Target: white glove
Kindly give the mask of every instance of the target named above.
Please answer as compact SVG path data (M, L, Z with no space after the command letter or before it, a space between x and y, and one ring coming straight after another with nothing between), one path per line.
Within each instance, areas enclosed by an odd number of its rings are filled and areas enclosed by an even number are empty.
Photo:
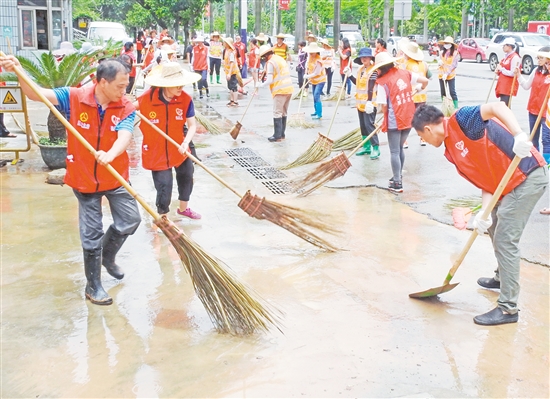
M443 61L442 60L438 60L438 65L441 66L443 65Z
M531 152L530 152L533 145L529 139L526 133L522 132L514 136L514 140L513 151L518 157L523 158L532 156Z
M415 87L414 89L415 93L420 93L422 90L422 84L418 83Z
M305 80L306 79L309 79L314 75L310 74L307 74L303 76Z
M491 214L489 214L487 219L482 219L482 214L483 216L484 211L482 208L476 215L473 222L473 227L477 232L479 235L483 235L488 229L492 224L492 219Z
M442 80L447 80L448 74L443 74L442 76Z
M347 76L349 76L351 72L351 69L347 66L343 69L343 73Z
M365 111L368 115L369 114L373 113L374 109L374 107L371 101L366 102Z

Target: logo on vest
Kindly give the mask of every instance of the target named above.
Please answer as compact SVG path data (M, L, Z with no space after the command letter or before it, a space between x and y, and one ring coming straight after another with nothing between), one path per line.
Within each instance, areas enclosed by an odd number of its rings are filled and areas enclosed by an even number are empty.
M156 112L152 111L149 114L150 122L154 124L159 124L159 119L155 119L157 116Z
M176 115L175 119L178 120L183 120L183 110L179 108L176 108L175 111L176 111Z
M112 115L111 120L113 124L114 126L115 124L115 126L119 124L120 120L120 118L115 115Z
M146 144L142 146L143 150L144 151L148 151L148 145Z
M90 129L90 124L86 123L84 123L88 121L88 115L86 112L82 112L79 116L79 120L77 122L77 126L78 126L84 129Z
M397 83L396 81L396 84L398 87L400 91L402 91L406 89L407 88L407 84L401 79L398 79Z
M80 121L85 122L89 121L88 120L88 114L86 112L82 112L79 117Z
M68 154L66 157L66 159L68 162L73 163L74 161L74 156L72 154Z
M461 150L461 156L464 157L469 153L469 151L465 146L463 141L460 141L456 143L455 146L460 152Z

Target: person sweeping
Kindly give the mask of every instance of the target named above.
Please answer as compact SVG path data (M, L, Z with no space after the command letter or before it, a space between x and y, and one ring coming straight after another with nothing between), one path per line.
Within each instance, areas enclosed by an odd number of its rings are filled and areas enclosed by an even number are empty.
M101 266L104 265L110 275L121 280L125 274L115 261L116 255L128 237L135 232L141 221L136 200L127 191L108 171L104 166L109 164L128 181L129 177L129 158L126 150L131 142L135 115L135 108L125 96L129 80L129 75L125 65L117 59L108 59L99 64L96 74L97 84L80 88L66 87L51 89L40 88L40 92L63 113L67 116L71 123L86 140L95 147L97 153L95 157L72 135L68 135L67 148L67 171L63 182L73 188L79 207L79 227L84 259L84 269L86 278L85 297L95 304L102 305L110 305L113 301L104 289L101 280ZM113 222L104 234L102 219L102 197L107 198L111 211ZM13 56L0 56L0 64L7 72L13 72L15 67L21 68L19 61ZM40 100L39 96L20 78L21 88L27 97L35 101Z
M532 210L548 185L548 172L541 154L534 148L527 134L523 132L511 110L502 101L478 106L463 106L449 118L445 118L440 110L432 106L425 105L417 109L412 123L417 132L428 143L436 147L445 146L445 157L457 167L457 172L481 190L482 198L482 208L486 208L512 160L516 156L523 158L503 191L503 195L492 211L488 219L482 219L483 209L474 218L474 227L482 236L487 230L492 241L498 266L492 278L478 278L478 284L485 288L500 289L500 294L495 308L488 312L474 317L474 323L484 325L495 325L518 322L518 307L520 268L519 242Z
M505 55L496 68L495 72L498 76L498 80L495 89L495 93L496 97L506 104L510 104L510 97L517 95L519 85L517 79L514 78L515 70L520 66L521 58L519 55L519 49L514 39L510 37L502 41L503 49Z
M377 71L373 71L369 76L370 69L373 67L374 56L371 48L361 48L357 56L354 60L354 63L361 65L357 72L357 78L349 76L349 80L356 85L356 106L358 113L361 134L364 139L372 133L375 129L375 121L377 110L373 99L376 95L375 86L376 88ZM363 149L355 154L358 156L369 154L371 159L378 159L380 155L379 144L379 136L375 134L363 144ZM351 74L350 67L344 70L344 74Z
M307 74L303 77L309 80L312 86L315 113L311 114L312 119L322 119L322 106L321 97L326 80L327 80L326 73L320 53L323 49L314 41L304 48L304 52L308 53L307 70Z
M238 107L238 82L237 75L239 71L237 60L237 56L235 48L233 44L233 39L229 38L224 38L223 41L224 48L223 59L223 66L225 74L227 81L227 86L230 93L230 100L227 104L228 107Z
M265 45L260 48L260 57L266 60L266 79L259 87L269 86L273 99L273 110L274 134L267 139L271 142L277 142L285 139L285 134L287 118L287 112L293 92L293 87L291 79L289 66L285 59L273 53L275 48Z
M188 206L193 187L193 179L194 169L193 162L186 155L187 150L196 157L195 147L192 140L196 132L195 110L192 98L183 90L183 86L197 81L202 78L198 74L185 71L178 62L169 62L158 65L146 79L146 83L152 86L137 99L137 107L141 113L181 145L177 148L162 137L148 124L143 123L139 126L143 134L142 151L142 163L144 168L151 171L154 184L157 193L156 200L157 211L161 216L169 214L172 195L173 179L173 170L175 171L178 193L179 206L176 210L176 214L192 219L201 219L201 215L194 211Z
M447 85L449 94L451 97L456 110L458 107L458 97L456 93L455 83L456 71L460 57L457 48L458 47L452 37L448 36L446 38L438 43L442 46L439 63L439 75L440 91L442 99L447 96Z

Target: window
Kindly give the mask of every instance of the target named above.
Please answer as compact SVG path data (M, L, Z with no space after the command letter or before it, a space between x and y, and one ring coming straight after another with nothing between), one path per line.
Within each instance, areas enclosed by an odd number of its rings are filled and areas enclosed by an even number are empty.
M19 14L20 44L22 49L27 49L50 50L58 48L62 38L62 13L60 8L52 9L51 6L59 6L62 4L57 0L17 0L19 7Z
M36 48L36 34L34 14L34 10L21 10L21 22L20 24L22 32L21 36L22 38L22 48Z

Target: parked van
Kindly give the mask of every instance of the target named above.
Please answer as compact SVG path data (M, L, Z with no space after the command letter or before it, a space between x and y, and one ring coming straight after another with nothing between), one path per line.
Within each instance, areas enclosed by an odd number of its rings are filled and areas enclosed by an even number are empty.
M115 41L127 42L128 41L133 41L129 36L126 31L125 27L120 23L100 21L96 21L89 24L89 28L87 34L87 39L94 41L98 39L105 41L111 39Z

